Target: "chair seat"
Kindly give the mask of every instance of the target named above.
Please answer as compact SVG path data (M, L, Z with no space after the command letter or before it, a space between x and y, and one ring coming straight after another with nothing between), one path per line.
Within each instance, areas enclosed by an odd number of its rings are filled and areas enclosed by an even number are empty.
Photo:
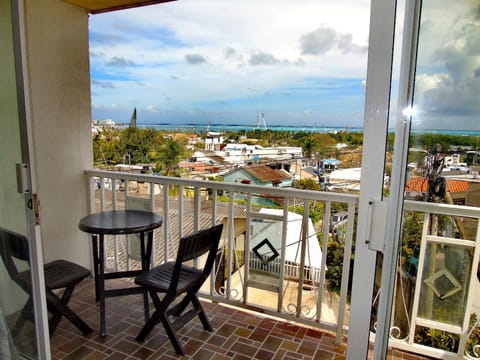
M90 271L81 266L66 260L56 260L44 265L44 272L46 300L47 309L51 314L49 321L49 328L50 336L52 336L62 317L67 319L81 331L85 335L93 331L68 305L70 299L77 284L84 279L90 276ZM32 290L31 270L24 270L24 266L29 264L29 245L27 237L23 235L2 227L0 227L0 255L10 278L22 288L29 296L29 297L19 315L12 331L13 334L18 334L26 320L34 320ZM58 289L64 289L62 293L52 291ZM23 263L21 271L18 266Z
M143 273L136 277L135 282L137 284L148 288L152 288L159 292L167 292L170 286L175 265L175 262L168 262L166 263L154 268L148 272ZM189 289L202 284L204 280L203 271L186 265L182 265L176 291L179 294L185 292Z
M48 263L44 265L45 284L48 289L53 290L63 288L72 283L77 283L90 276L89 270L77 264L64 260L59 259ZM20 277L27 286L29 286L31 281L30 276L30 271L28 270L19 274Z
M137 336L136 341L143 341L156 324L161 322L177 354L181 355L185 354L183 347L176 333L176 331L197 316L200 320L204 329L208 331L214 331L198 298L197 293L210 274L213 268L223 227L222 223L209 228L197 231L180 239L176 261L165 263L137 276L134 282L148 290L156 310ZM197 258L197 263L203 263L203 268L201 269L187 265ZM179 297L183 298L174 305L174 301ZM164 293L162 299L159 298L158 293ZM200 258L206 254L206 261ZM171 318L175 318L172 322Z

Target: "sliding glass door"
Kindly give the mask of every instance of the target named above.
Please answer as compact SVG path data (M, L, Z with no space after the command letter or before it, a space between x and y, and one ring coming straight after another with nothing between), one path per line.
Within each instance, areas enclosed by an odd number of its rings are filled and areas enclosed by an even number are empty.
M0 247L2 254L0 264L0 358L5 359L46 359L49 352L48 337L45 341L44 326L40 299L42 275L39 271L38 253L35 240L35 230L33 216L33 204L26 126L25 100L23 94L23 72L21 64L20 25L21 1L0 0L0 41L2 48L0 59L0 202ZM29 261L18 261L18 266L22 269L31 269L33 289L27 293L13 281L6 259L9 255L6 244L10 231L20 234L28 238L30 257Z
M480 104L478 95L480 88L480 9L477 1L464 0L454 3L436 0L406 1L402 52L398 96L392 103L390 114L395 130L395 141L391 188L386 225L382 280L375 284L379 295L379 303L373 304L378 317L374 319L376 335L375 359L384 359L387 343L395 347L435 357L448 358L479 358L478 318L480 313L478 268L480 234L479 230L480 206L479 158L480 142Z

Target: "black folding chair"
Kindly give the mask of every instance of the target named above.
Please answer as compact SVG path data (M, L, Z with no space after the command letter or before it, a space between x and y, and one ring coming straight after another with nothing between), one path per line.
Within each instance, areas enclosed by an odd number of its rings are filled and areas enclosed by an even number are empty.
M52 336L58 325L63 315L78 328L85 335L93 331L79 316L68 307L68 303L77 284L84 279L90 276L89 270L77 264L64 260L55 260L44 265L44 273L46 292L47 307L52 316L49 321L49 328L50 336ZM32 308L33 304L32 293L31 275L29 270L20 271L18 268L14 259L20 260L25 262L29 262L29 250L27 238L22 235L0 227L0 253L8 273L12 280L16 283L29 295L29 299L22 309L12 332L17 333L21 328L26 319L33 321L33 315ZM61 298L52 290L65 289Z
M198 315L205 330L212 331L212 328L197 296L198 291L208 277L213 267L223 227L223 223L207 229L204 229L182 238L180 240L176 261L168 262L136 277L135 283L142 286L148 290L152 298L155 307L155 311L136 338L137 341L143 341L149 333L158 322L162 323L173 346L178 354L184 355L183 348L176 335L176 331ZM202 269L198 269L184 263L198 258L207 253L209 253ZM175 299L183 294L182 300L175 305L171 306ZM193 309L184 312L191 302ZM161 301L157 293L165 293ZM172 322L169 316L176 317Z

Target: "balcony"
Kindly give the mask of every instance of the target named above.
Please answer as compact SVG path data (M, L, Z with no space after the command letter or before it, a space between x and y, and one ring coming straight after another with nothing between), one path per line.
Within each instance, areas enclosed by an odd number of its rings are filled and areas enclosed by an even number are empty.
M344 358L349 318L350 265L352 260L353 232L358 200L355 195L274 188L102 171L87 171L91 211L131 208L153 209L164 216L164 225L155 232L154 263L159 264L175 255L175 240L181 235L222 221L225 226L215 268L208 285L202 289L202 295L213 317L226 316L233 340L225 336L218 352L232 358L236 342L255 347L257 358L270 357L285 349L280 358L288 358L290 346L307 358ZM399 271L398 300L406 295L400 290L410 280L413 287L408 306L397 301L390 334L391 355L400 358L416 358L411 354L407 355L403 351L439 358L456 358L462 354L473 359L472 334L478 326L468 321L479 304L473 300L477 285L474 263L478 262L478 220L480 212L477 208L406 201L405 214L417 214L421 231L415 271L407 266L413 261L404 256ZM109 324L127 321L128 326L120 326L118 331L134 352L173 351L165 338L152 349L132 342L142 320L140 300L129 297L121 301L121 305L111 302L108 306ZM132 240L113 236L106 239L106 268L125 269L138 267ZM453 291L460 313L454 325L437 318L426 319L425 305L429 300L433 307L440 307L434 287L421 284L433 284L444 275L449 279L440 282L443 287L440 303L444 302L446 292ZM416 342L421 327L455 334L457 343L453 351ZM430 218L441 215L459 222L460 217L471 234L460 240L452 231L454 225L436 235L432 233ZM431 269L441 269L448 261L445 256L463 252L470 261L466 263L461 284L448 271L436 277ZM224 329L222 319L211 335L195 331L190 350L196 354L212 351L211 344ZM258 343L251 337L267 324L271 330L268 341ZM84 306L93 302L93 285L86 283L81 298ZM126 320L116 316L112 306L130 307L132 315ZM338 209L344 209L347 221L337 227L331 221ZM339 263L334 263L329 242L335 241L341 251ZM291 240L292 232L288 230L296 223L303 230L296 233L295 241ZM277 341L277 353L268 353L270 342ZM321 245L320 256L313 247L312 237ZM88 306L87 314L94 320L97 316L95 310ZM271 200L270 211L262 210L266 199ZM440 259L434 267L427 257ZM185 339L189 339L189 327L183 329ZM318 218L311 230L310 217ZM292 258L289 248L295 248L296 257ZM266 238L270 246L258 246ZM54 353L63 351L53 343ZM423 282L415 283L416 276L424 278ZM234 322L239 316L249 321ZM372 326L371 341L376 336ZM407 309L403 317L397 315ZM91 339L77 340L88 343ZM460 286L462 291L450 287ZM453 246L454 251L444 250ZM117 334L111 333L118 342Z
M333 359L338 360L345 359L346 341L337 344L334 333L284 321L253 312L249 312L237 308L204 301L203 305L215 330L211 333L204 331L200 321L194 320L180 331L186 354L185 358L200 359L306 359ZM154 329L142 345L134 340L143 325L143 303L140 296L131 296L107 300L107 314L108 334L106 338L101 338L98 334L98 309L93 305L94 301L93 280L87 280L80 285L72 301L72 306L93 328L94 332L86 337L82 336L67 321L62 321L51 341L52 359L167 359L184 358L177 355L160 325ZM390 350L387 359L404 359L413 360L426 358L398 350Z
M336 264L327 262L331 226L330 220L337 207L346 210L350 219L354 219L358 200L355 195L286 189L165 177L98 171L88 171L91 212L126 208L143 209L153 209L164 216L163 226L154 235L153 263L158 264L173 258L176 253L176 244L181 235L221 222L225 224L222 241L211 280L203 290L203 296L209 300L255 311L334 332L337 344L341 343L349 320L347 300L352 250L354 221L348 222L337 235L338 247L342 249ZM106 239L106 252L105 265L107 269L125 270L139 265L135 254L134 243L127 239L113 236ZM310 219L311 215L317 219L315 227ZM335 275L328 274L329 265ZM336 278L329 282L328 276Z
M344 359L346 344L335 345L335 336L331 333L267 317L251 312L246 312L235 308L207 302L203 302L214 329L212 333L204 331L200 322L195 319L180 331L187 358L202 359L299 359ZM176 354L161 325L154 329L142 344L133 340L143 325L143 303L140 296L131 296L107 300L107 315L108 333L106 338L101 338L98 334L98 312L94 304L93 280L87 280L79 288L73 303L75 307L92 327L95 332L84 338L67 322L63 321L51 341L53 359L95 359L99 358L118 359L147 359L182 358Z
M351 303L355 321L349 322L349 287L354 231L364 232L368 227L365 214L370 198L380 198L383 180L381 166L385 159L385 136L389 127L389 118L400 124L408 123L390 105L390 95L397 92L392 82L392 55L395 2L372 1L372 15L370 32L365 111L365 136L362 165L362 197L254 187L93 171L88 173L91 211L129 206L148 206L167 216L163 227L156 234L157 245L154 262L159 263L174 255L174 241L178 236L219 221L227 224L217 266L208 287L202 290L204 299L215 303L213 312L232 305L237 318L243 310L256 311L255 319L265 315L276 317L280 323L294 321L302 330L305 326L329 336L330 342L344 349L343 340L358 323L355 344L349 343L349 359L356 359L356 348L365 354L369 335L373 339L375 326L369 324L372 297L373 275L376 254L360 241L356 243L355 264L359 280L354 285L356 301ZM91 122L91 89L89 59L88 11L69 4L79 1L2 1L1 22L5 56L1 58L3 85L1 114L2 134L2 194L1 223L28 234L32 248L32 267L39 270L43 259L65 258L86 265L91 257L84 235L77 229L78 219L87 212L87 199L83 170L92 167ZM474 314L480 314L477 298L478 286L475 273L478 262L478 209L406 202L405 212L414 210L420 218L420 246L409 254L402 254L402 262L398 266L399 289L408 283L412 296L407 304L398 290L393 315L390 346L438 358L479 358L475 336L479 329ZM60 332L51 340L55 356L80 357L71 353L82 347L100 350L85 354L86 358L119 357L156 351L159 347L141 351L142 346L126 347L117 356L118 340L76 337L62 321ZM412 54L426 47L412 35L420 32L414 27L422 22L419 14L429 14L439 5L435 2L427 10L406 9L406 22L403 39L412 39L402 47L402 58L409 61L397 82L413 84L412 77L416 72ZM41 271L36 271L35 276L37 326L35 330L39 358L48 359L50 351L44 297L41 292ZM110 251L105 259L107 267L137 267L134 246L120 237L107 240ZM91 295L92 283L85 282L75 298L78 308L95 328L97 312ZM292 206L299 205L300 221L303 232L293 244L288 241L289 214ZM308 229L311 215L320 217L314 232L321 245L322 258L309 259L311 239ZM457 236L453 218L471 218L475 230L473 236ZM2 282L2 299L9 307L8 315L13 314L22 297L7 290ZM331 236L330 218L339 208L347 213L348 221ZM400 89L398 109L410 108L413 89ZM436 334L438 342L433 346L417 340L418 328ZM270 235L257 239L252 229L264 226L277 229L276 244ZM329 260L328 240L330 236L339 249L335 265ZM442 231L431 231L435 216L450 217ZM260 212L259 199L266 202L276 202L276 213ZM40 219L34 219L34 210L35 194L41 199ZM464 275L460 276L443 265L460 264ZM269 243L279 254L267 262ZM343 357L331 351L325 355L320 352L317 358ZM447 318L450 303L455 305L455 317ZM121 321L115 314L116 303L110 307L113 318L110 322ZM134 298L127 297L118 306L134 304ZM309 208L314 204L322 204L319 215ZM135 192L134 183L152 191ZM401 197L404 188L400 185L392 195ZM224 354L231 350L233 344L224 342ZM17 182L15 170L22 170L22 181ZM295 248L294 261L289 258L289 248ZM266 248L255 246L267 238ZM65 347L65 338L71 338L73 343ZM407 127L398 129L408 134ZM400 174L392 180L404 179ZM396 166L403 167L403 159ZM375 346L381 352L384 346Z

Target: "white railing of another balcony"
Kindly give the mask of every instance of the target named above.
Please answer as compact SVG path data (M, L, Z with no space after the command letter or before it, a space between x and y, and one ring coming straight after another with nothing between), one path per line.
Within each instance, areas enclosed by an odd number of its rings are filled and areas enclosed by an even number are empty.
M152 264L157 265L175 258L179 237L220 222L225 224L216 264L208 285L203 287L201 295L214 301L252 310L319 328L336 332L337 343L341 342L348 325L348 298L354 228L358 199L355 195L230 183L95 170L86 171L90 198L90 212L128 208L150 209L163 215L164 219L163 226L155 231ZM106 269L120 269L138 266L135 248L136 242L122 236L105 238L106 260ZM348 220L337 226L331 223L333 213L339 210L346 211ZM316 220L314 225L311 218Z

